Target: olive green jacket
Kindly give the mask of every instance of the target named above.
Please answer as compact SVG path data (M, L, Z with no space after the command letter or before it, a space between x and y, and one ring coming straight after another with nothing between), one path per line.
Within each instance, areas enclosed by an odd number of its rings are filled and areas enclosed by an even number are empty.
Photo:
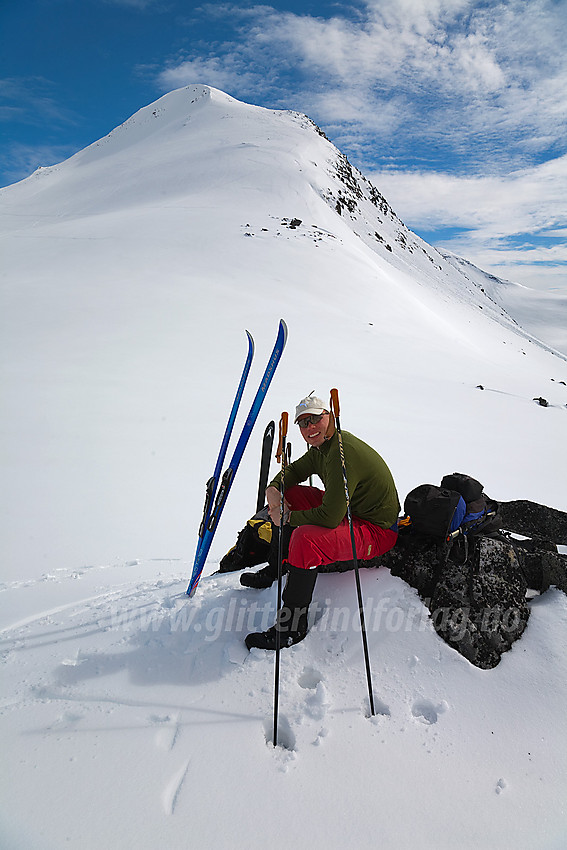
M391 472L382 457L371 447L350 433L342 430L343 442L352 515L375 524L383 528L389 528L396 522L400 509L398 495ZM346 515L346 500L337 431L332 437L319 448L311 446L305 454L287 466L285 472L285 490L307 480L312 475L317 475L323 483L325 492L321 506L306 511L291 511L289 522L291 526L310 524L333 528L337 527ZM281 471L269 484L280 489Z

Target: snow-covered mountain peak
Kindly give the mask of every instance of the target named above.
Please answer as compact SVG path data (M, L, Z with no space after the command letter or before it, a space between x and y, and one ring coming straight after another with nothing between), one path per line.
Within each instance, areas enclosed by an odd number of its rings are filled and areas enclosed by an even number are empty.
M321 195L326 195L338 212L353 207L352 193L360 193L346 160L307 116L294 112L268 109L243 103L211 86L186 86L170 92L137 112L107 135L59 165L40 169L25 181L3 190L3 200L9 204L41 193L43 199L61 214L60 195L64 189L68 201L79 196L85 201L97 196L96 214L142 199L159 202L170 196L195 194L203 185L217 192L222 188L228 201L236 190L242 205L252 189L252 205L256 204L259 194L282 193L289 183L298 194L304 194L310 185ZM340 184L334 189L328 185L330 179Z
M57 166L37 171L29 178L0 192L5 209L16 214L6 219L5 228L20 228L35 217L44 224L103 216L117 216L123 211L151 216L156 223L172 208L199 211L199 220L209 217L212 229L223 219L222 230L265 238L277 236L283 226L292 231L297 239L306 239L314 243L330 242L364 253L370 263L377 262L386 278L393 268L403 272L419 288L428 290L419 297L428 300L432 293L450 291L458 300L482 305L494 319L510 324L502 308L488 299L438 253L405 226L376 187L369 182L328 139L312 120L301 113L269 109L245 104L210 86L196 85L174 90L141 110L104 137Z

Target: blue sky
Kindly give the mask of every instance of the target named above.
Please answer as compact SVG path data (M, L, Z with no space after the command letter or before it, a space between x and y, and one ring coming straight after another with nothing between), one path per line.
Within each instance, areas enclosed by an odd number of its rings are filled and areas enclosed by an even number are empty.
M0 185L7 185L29 175L37 166L57 163L109 132L141 107L178 86L195 83L211 84L242 100L264 106L306 112L386 196L405 223L436 246L454 251L497 275L536 287L567 291L567 0L365 0L346 2L196 3L179 0L0 0Z

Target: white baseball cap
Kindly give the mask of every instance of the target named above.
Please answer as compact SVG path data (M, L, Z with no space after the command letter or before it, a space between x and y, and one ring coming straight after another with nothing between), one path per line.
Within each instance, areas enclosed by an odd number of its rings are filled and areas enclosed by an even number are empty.
M296 407L294 423L297 424L299 417L310 414L322 414L328 411L328 408L321 399L311 393L308 397L302 399Z

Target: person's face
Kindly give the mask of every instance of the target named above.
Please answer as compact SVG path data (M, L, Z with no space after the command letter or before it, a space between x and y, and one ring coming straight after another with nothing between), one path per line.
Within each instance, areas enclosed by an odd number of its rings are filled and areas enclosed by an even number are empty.
M325 442L325 436L329 423L329 413L324 413L320 415L307 414L299 418L298 423L301 434L309 446L319 447Z

